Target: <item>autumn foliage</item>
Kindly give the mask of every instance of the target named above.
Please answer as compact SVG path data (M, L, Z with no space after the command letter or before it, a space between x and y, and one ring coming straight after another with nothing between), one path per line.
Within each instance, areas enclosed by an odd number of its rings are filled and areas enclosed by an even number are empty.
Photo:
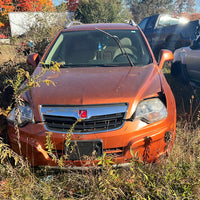
M1 15L5 15L9 13L7 12L11 12L14 11L15 8L13 4L12 0L0 0L0 6L1 12L0 13Z
M8 14L9 12L18 11L54 11L53 4L52 0L0 0L0 22L1 26L6 25L6 24L8 21Z
M181 16L189 19L192 21L195 20L199 20L200 18L200 13L191 13L193 14L188 13L184 12L186 13L182 13Z
M73 11L73 12L77 10L77 7L80 2L80 0L69 0L67 1L66 1L68 5L68 9L69 11Z
M51 0L19 0L19 3L17 5L17 9L21 11L53 11L53 4Z

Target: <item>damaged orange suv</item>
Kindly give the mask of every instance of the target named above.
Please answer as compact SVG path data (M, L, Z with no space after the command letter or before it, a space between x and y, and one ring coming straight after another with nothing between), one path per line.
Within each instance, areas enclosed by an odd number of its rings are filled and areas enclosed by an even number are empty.
M161 70L165 62L173 59L173 53L167 50L161 50L158 65L144 35L138 26L131 22L129 23L74 25L69 26L58 33L39 62L38 54L29 55L27 62L35 68L33 75L37 75L46 64L47 68L53 62L60 63L60 72L48 72L41 78L53 81L55 85L48 86L42 83L41 87L32 88L21 96L25 103L19 107L21 112L18 120L21 149L22 155L27 158L32 166L39 166L48 165L53 166L57 164L47 152L46 145L47 133L51 132L50 136L53 146L52 153L58 157L63 156L66 166L88 166L97 163L102 155L110 155L114 164L119 165L127 164L134 156L145 162L154 162L168 155L171 150L175 138L176 120L176 112L175 101L171 90ZM10 145L13 150L19 153L18 137L14 128L14 115L15 109L8 115L8 136ZM66 140L70 135L70 144L66 145ZM68 132L76 122L71 134Z

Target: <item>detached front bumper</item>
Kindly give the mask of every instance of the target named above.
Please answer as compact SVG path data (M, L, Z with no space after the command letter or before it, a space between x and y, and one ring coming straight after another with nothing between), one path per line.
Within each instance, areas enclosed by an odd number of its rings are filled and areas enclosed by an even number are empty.
M111 157L114 164L121 164L130 162L131 159L137 159L146 162L155 162L159 159L169 154L172 149L175 137L175 121L171 122L166 119L159 122L140 128L140 121L130 122L125 122L124 126L117 130L100 133L84 135L71 134L71 140L76 141L87 141L102 140L103 153ZM40 124L28 124L24 127L19 129L20 137L19 141L14 128L11 123L8 126L8 137L11 148L17 153L21 152L23 157L28 159L32 167L33 166L42 166L44 165L55 166L59 165L47 152L46 143L47 145L47 132L42 123ZM57 159L65 154L65 142L68 134L55 133L51 133L50 137L53 145L53 153ZM72 160L64 159L63 163L67 166L82 166L80 167L97 165L99 159L94 159L90 158L79 160ZM19 148L21 145L21 151Z

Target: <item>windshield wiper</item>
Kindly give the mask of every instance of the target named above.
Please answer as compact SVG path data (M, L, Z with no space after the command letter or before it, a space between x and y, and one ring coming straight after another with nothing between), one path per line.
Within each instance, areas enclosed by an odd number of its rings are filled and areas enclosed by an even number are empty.
M125 54L131 66L135 66L134 65L132 61L124 48L122 47L119 39L118 36L114 35L111 34L105 31L98 28L95 29L107 35L115 40L122 53L123 56Z

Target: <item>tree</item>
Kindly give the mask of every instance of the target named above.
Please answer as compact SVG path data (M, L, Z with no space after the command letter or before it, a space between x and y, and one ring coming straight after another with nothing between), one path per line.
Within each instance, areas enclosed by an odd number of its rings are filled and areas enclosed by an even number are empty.
M18 0L17 6L16 9L22 11L53 11L53 4L51 0Z
M55 6L56 11L59 12L66 12L64 11L68 10L68 4L66 2L62 1L62 3L58 4L60 5Z
M0 22L2 27L2 24L7 25L8 25L8 14L9 12L18 11L53 11L53 4L52 0L0 0Z
M182 13L179 15L178 16L187 18L188 19L192 21L196 20L200 20L200 13L189 13L185 12L183 13Z
M79 0L66 0L68 6L68 10L70 11L74 11L72 12L76 11L78 6L80 2Z
M57 7L56 5L56 10L59 12L65 11L67 10L71 12L75 12L77 9L78 5L79 5L81 0L62 0L62 4L61 2Z
M10 12L14 11L15 8L12 3L12 0L0 0L0 10L1 8L0 13L0 23L2 28L3 26L8 25L8 12Z
M77 9L75 12L75 19L79 20L84 23L89 23L108 22L119 22L124 20L122 17L122 16L126 18L126 20L128 16L130 17L129 13L124 11L122 2L124 1L122 0L82 0L77 7ZM126 16L125 14L126 12Z
M18 11L53 11L53 5L52 0L0 0L0 23L1 31L2 31L6 34L8 34L9 31L8 30L9 25L8 14L9 12Z
M195 11L195 4L196 6L195 0L176 0L174 3L174 12L180 15L180 14L185 12L190 13L194 13Z
M173 12L172 7L173 0L124 0L128 6L129 6L133 16L135 22L138 23L144 18L148 16L156 14Z
M9 13L7 12L12 12L15 8L13 5L13 4L12 0L0 0L0 8L1 10L0 11L1 15L5 15Z

